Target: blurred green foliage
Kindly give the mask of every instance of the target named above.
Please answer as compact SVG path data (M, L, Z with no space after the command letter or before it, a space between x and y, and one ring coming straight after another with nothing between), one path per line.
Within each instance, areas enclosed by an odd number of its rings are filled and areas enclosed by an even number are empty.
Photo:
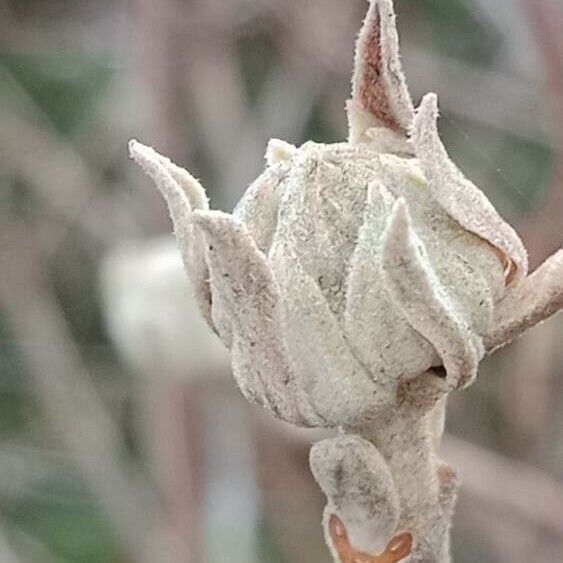
M84 489L80 481L67 478L42 483L26 495L13 502L8 506L4 505L4 513L19 529L40 542L51 552L62 560L69 563L81 563L118 562L119 549L112 531L99 511L95 500Z
M461 0L404 0L398 3L399 10L412 11L428 24L420 27L424 34L420 37L427 47L441 53L447 53L449 57L462 59L485 67L501 44L501 38L499 34L492 26L488 25L482 20L476 20L475 12L470 9L467 1Z
M11 73L14 78L63 135L70 136L75 128L89 113L109 84L113 74L106 60L95 54L62 52L48 53L3 54L0 58L0 64Z

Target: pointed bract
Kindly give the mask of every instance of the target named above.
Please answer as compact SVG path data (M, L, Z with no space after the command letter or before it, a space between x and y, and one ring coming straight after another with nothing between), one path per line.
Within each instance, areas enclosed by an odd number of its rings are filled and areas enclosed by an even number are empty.
M383 382L375 387L369 372L354 355L318 284L303 270L298 257L286 252L274 260L276 278L279 283L286 315L290 350L308 390L313 406L330 427L345 424L355 424L365 419L382 404L387 403L392 382Z
M346 308L344 318L345 335L356 356L368 367L373 378L379 383L392 380L398 381L399 377L420 373L421 366L428 362L422 371L431 365L434 354L432 347L420 334L410 328L403 314L388 297L382 269L383 236L387 225L387 219L391 215L395 198L387 188L374 182L368 189L368 198L364 215L364 222L358 234L355 251L351 259L350 272L347 285ZM388 330L390 325L394 327L393 331ZM401 338L397 338L397 334L401 334Z
M190 217L194 209L206 209L208 205L205 192L197 180L186 171L179 168L168 159L159 154L151 148L133 140L129 144L130 155L152 179L167 202L175 233L185 267L192 283L197 303L206 321L213 329L213 324L211 316L211 294L208 282L208 272L200 237L193 231L190 221Z
M176 165L168 158L160 154L152 148L142 144L135 140L129 141L129 150L131 156L155 182L161 191L165 189L164 184L162 187L158 184L159 178L165 177L164 170L175 180L177 184L184 192L190 204L191 210L202 209L204 210L209 208L208 199L205 191L198 180L191 175L188 171Z
M416 155L419 159L433 195L449 214L466 229L478 235L500 250L509 260L506 271L507 284L515 283L526 275L528 267L527 253L520 239L512 227L504 221L484 194L469 180L462 173L450 159L445 148L440 139L437 127L438 110L436 94L428 94L423 99L414 122L412 137Z
M411 221L406 202L401 197L395 204L386 232L383 253L383 266L389 289L407 317L409 324L432 344L442 359L447 373L446 382L450 388L456 388L466 385L475 377L478 365L483 353L482 344L479 337L471 333L465 322L457 314L426 256L423 246L411 227Z
M352 94L352 99L348 105L350 132L350 141L354 143L365 141L366 130L373 127L385 127L405 137L414 117L414 109L401 66L394 8L391 0L370 0L370 7L357 42Z
M534 272L513 289L509 291L504 299L498 304L493 325L484 340L487 351L490 352L509 343L530 328L545 320L563 308L563 250L559 250L545 262Z
M249 236L244 226L233 219L231 215L216 211L202 211L193 213L192 222L204 233L207 246L207 258L213 295L219 306L223 307L231 323L232 338L231 349L233 372L239 386L248 399L270 409L280 418L289 422L306 426L319 423L318 417L311 410L307 399L301 388L297 386L293 367L289 359L283 335L284 325L280 312L279 295L276 284L266 259Z

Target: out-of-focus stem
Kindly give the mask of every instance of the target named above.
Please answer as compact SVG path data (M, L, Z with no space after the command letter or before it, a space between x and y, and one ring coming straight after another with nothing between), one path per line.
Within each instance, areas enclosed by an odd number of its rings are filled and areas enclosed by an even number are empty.
M21 563L21 560L17 553L12 549L11 544L2 527L0 530L0 560L3 563Z
M35 253L33 241L28 232L20 227L0 233L1 246L8 250L2 269L0 284L0 301L6 311L23 358L33 382L38 400L78 465L86 482L101 505L132 560L139 563L155 563L148 546L152 544L151 537L151 509L140 498L141 486L134 484L134 472L123 458L118 431L92 383L64 318L42 274L39 255Z
M451 525L452 511L457 492L457 478L451 469L439 461L435 448L438 440L434 440L434 412L430 411L421 418L399 407L383 420L379 419L370 425L353 431L374 444L387 463L398 493L400 501L401 513L398 532L410 532L414 539L413 557L418 561L433 561L437 563L446 563L450 561L450 545L449 532Z
M182 563L186 561L205 561L204 548L203 510L202 439L201 429L202 419L200 402L202 391L197 384L166 376L153 375L153 382L147 383L146 409L142 416L148 418L145 422L149 428L147 434L151 456L151 462L161 507L161 528L170 545L166 563Z
M561 246L560 219L563 213L563 147L563 89L563 36L561 32L563 25L563 8L558 0L520 0L531 24L543 59L549 87L549 95L545 98L552 101L556 124L553 128L558 148L555 156L554 173L547 195L537 211L528 217L523 229L524 240L530 252L532 265L537 264L548 254Z

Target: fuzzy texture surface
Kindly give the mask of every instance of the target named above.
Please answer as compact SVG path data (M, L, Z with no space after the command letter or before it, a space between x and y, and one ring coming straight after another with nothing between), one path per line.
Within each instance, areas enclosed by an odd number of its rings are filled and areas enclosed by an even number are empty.
M274 139L267 148L265 172L250 186L232 215L209 210L203 189L192 176L149 148L132 141L129 153L155 181L168 203L176 235L202 314L230 350L235 380L246 398L270 410L277 417L298 425L339 428L340 436L317 444L311 452L311 468L327 499L324 522L327 541L336 562L450 562L449 533L458 485L455 472L438 458L447 394L473 382L483 355L507 343L563 307L563 250L529 276L526 251L512 227L504 221L483 193L451 161L439 137L437 96L429 93L415 112L401 68L392 0L372 0L357 45L352 97L348 104L349 138L346 143L324 144L309 142L299 147Z

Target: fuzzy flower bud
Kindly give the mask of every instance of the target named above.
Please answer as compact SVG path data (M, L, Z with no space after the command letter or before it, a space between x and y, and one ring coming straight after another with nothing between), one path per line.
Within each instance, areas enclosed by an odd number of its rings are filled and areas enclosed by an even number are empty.
M358 561L449 561L449 530L457 488L456 474L437 458L447 393L472 383L483 355L498 348L563 307L563 251L558 252L529 277L526 251L516 233L500 216L486 197L453 163L439 138L437 96L429 93L415 112L400 64L395 16L391 0L373 0L358 40L352 98L348 103L349 141L330 145L308 142L298 148L277 139L268 144L265 172L250 186L232 215L208 209L204 189L193 177L151 149L132 141L130 154L154 180L168 202L180 248L203 315L231 352L233 375L246 398L271 410L277 417L301 426L340 427L350 435L324 441L312 450L311 467L328 500L324 529L335 559L343 563ZM384 549L378 556L366 552Z

